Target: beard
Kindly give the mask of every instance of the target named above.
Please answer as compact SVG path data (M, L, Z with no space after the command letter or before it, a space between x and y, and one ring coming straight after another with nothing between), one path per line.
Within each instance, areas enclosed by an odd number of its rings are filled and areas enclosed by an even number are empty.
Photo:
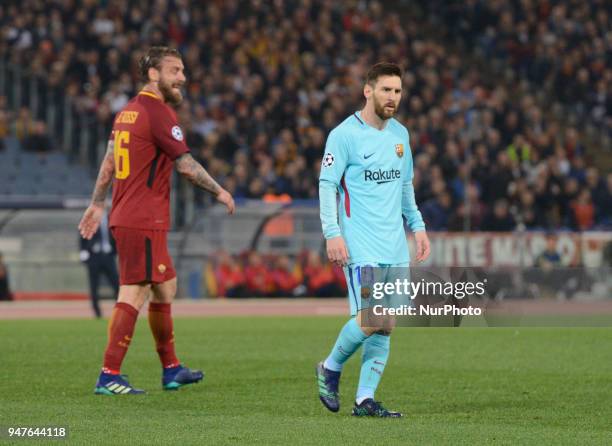
M164 101L169 104L173 106L179 105L182 101L183 97L180 91L174 91L173 87L178 89L182 85L178 84L173 84L164 81L160 79L159 84L158 82L158 87L163 96Z
M374 96L374 110L377 116L382 120L388 120L394 116L397 109L397 105L393 102L393 110L389 110L384 107L388 104L381 104Z

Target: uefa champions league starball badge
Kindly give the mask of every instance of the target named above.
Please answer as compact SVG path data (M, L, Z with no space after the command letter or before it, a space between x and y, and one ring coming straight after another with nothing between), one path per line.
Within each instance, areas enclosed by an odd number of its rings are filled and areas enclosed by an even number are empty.
M171 133L174 139L175 139L178 141L182 141L183 139L183 134L181 128L178 126L173 126L171 130Z
M333 155L330 153L326 153L323 158L322 165L324 167L331 167L333 164L335 160Z

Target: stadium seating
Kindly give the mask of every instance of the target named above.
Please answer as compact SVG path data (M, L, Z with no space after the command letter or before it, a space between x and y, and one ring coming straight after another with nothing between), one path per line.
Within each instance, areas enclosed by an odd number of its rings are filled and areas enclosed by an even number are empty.
M0 177L4 179L0 183L0 195L12 196L21 195L29 196L88 197L91 193L93 185L93 180L87 167L69 162L66 154L59 152L40 154L25 152L20 148L19 140L13 138L5 138L6 149L0 153Z

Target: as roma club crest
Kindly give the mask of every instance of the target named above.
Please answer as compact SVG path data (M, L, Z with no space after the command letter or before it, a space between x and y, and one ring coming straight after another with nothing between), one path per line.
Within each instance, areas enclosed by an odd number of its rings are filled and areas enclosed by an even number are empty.
M395 150L396 154L399 158L403 157L404 153L404 149L403 144L396 144L395 146Z

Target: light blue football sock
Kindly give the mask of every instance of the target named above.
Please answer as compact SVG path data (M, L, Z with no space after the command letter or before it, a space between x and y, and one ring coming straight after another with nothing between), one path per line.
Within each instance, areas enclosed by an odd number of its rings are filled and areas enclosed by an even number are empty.
M356 401L359 405L364 399L373 398L377 387L380 381L388 359L390 348L390 336L376 333L368 337L363 343L362 365L361 367L359 383L356 396Z
M355 318L351 318L343 327L329 356L325 361L324 366L326 369L339 372L342 371L343 365L361 345L367 337L365 333L360 328Z

